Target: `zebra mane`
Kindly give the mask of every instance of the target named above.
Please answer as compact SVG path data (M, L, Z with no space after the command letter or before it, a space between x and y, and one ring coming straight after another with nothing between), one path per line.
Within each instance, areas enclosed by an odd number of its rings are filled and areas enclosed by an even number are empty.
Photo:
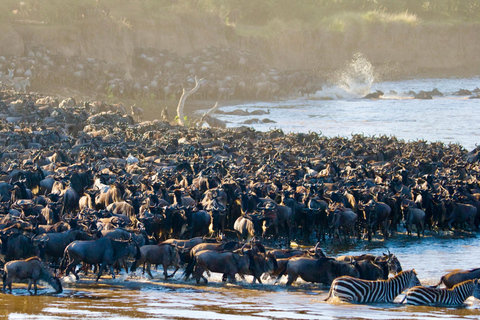
M453 290L452 291L456 289L458 287L466 285L468 283L472 283L476 280L478 281L478 279L470 279L465 281L464 281L454 285L451 289L447 289L449 290Z
M412 272L414 275L418 275L417 274L415 270L416 269L411 269L413 270L407 270L399 272L398 274L393 277L392 277L387 280L383 280L386 281L393 281L391 280L399 278L401 277L410 275Z

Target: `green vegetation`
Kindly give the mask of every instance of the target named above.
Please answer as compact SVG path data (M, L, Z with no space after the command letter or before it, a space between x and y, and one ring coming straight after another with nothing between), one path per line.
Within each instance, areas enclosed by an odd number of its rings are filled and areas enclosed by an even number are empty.
M43 21L49 23L67 23L103 14L128 25L150 19L165 20L188 16L211 15L219 17L228 25L234 25L240 32L249 33L252 27L261 27L261 32L283 32L281 25L290 27L307 29L325 27L339 32L351 21L371 23L405 23L415 25L421 22L432 23L480 22L480 1L474 0L314 0L155 0L3 0L0 9L0 21L8 21L12 19Z

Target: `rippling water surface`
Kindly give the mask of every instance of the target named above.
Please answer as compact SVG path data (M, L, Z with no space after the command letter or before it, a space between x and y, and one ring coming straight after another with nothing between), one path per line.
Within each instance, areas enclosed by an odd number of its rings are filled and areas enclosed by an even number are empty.
M228 127L236 127L253 118L261 120L267 118L276 122L248 125L264 132L272 128L280 128L285 132L320 132L326 136L342 136L349 137L353 132L368 135L393 135L405 140L426 140L432 142L441 141L445 143L459 143L469 150L473 149L479 141L480 99L469 99L470 96L459 96L454 93L461 89L473 90L480 87L480 77L465 79L427 79L374 83L368 86L368 93L379 89L386 94L378 100L361 99L366 90L348 90L336 85L324 88L308 98L274 102L263 102L221 107L221 111L229 112L238 109L252 111L257 110L270 111L270 114L259 116L247 116L215 115L228 123ZM431 100L413 99L413 95L408 91L430 91L436 88L445 95Z
M0 313L11 319L131 319L135 318L152 319L412 319L436 319L440 317L452 319L477 319L480 315L480 301L470 298L465 305L459 308L429 307L420 307L392 304L355 305L343 303L329 303L322 301L327 297L328 289L319 285L297 281L292 288L285 288L285 278L276 286L271 279L262 284L251 284L251 279L239 280L237 284L221 284L221 275L213 273L208 284L197 285L194 281L183 281L180 274L176 275L174 280L164 281L162 272L154 273L155 279L151 281L142 275L139 269L135 275L120 274L115 280L105 276L97 284L90 278L82 278L78 283L69 277L63 279L65 289L61 295L54 295L50 288L40 290L37 296L30 295L21 284L14 285L13 295L0 293ZM369 244L363 240L351 245L333 246L327 243L323 247L325 254L335 256L347 253L355 254L368 253L381 254L389 250L397 255L404 269L415 269L422 284L436 284L442 275L454 269L468 269L480 266L480 257L478 249L480 242L475 235L466 233L456 234L449 233L442 235L429 235L425 238L419 239L414 237L410 239L402 235L395 236L387 242L373 241ZM397 303L403 296L398 296Z

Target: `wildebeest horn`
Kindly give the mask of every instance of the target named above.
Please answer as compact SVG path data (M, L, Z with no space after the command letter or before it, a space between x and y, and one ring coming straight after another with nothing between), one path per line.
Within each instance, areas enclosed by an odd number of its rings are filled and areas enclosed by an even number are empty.
M245 248L248 244L247 243L243 245L241 249L242 253L244 253Z

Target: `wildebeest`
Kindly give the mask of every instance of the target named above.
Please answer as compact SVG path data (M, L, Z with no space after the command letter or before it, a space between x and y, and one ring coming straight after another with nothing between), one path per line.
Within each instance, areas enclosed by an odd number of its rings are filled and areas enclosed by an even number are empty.
M471 229L476 231L477 229L475 225L475 220L477 213L477 209L475 206L468 204L458 203L453 200L448 200L446 203L447 214L446 221L447 224L450 229L452 228L452 224L460 225L464 223L468 223L468 224Z
M265 272L271 271L276 263L275 258L259 251L254 247L251 249L245 249L245 246L234 251L227 251L207 250L199 252L195 254L195 268L194 272L197 283L199 283L202 278L207 283L207 279L202 275L206 271L222 273L224 282L228 279L231 283L236 281L235 276L237 273L241 276L248 275L253 275L254 281L258 280L261 284L261 275Z
M440 282L436 285L432 287L437 287L441 285L442 283L449 289L458 284L464 281L474 279L480 278L480 268L475 268L477 269L465 270L456 270L452 271L441 277Z
M350 209L342 206L338 206L333 208L329 210L327 218L329 227L330 227L333 238L337 237L340 238L340 230L342 230L344 237L344 241L347 242L347 237L353 236L357 235L356 227L357 219L357 214Z
M391 208L385 203L381 202L377 202L371 199L367 204L358 206L363 210L365 215L364 218L365 227L369 242L372 238L372 235L374 235L377 228L380 228L383 234L384 240L387 240L389 235L388 236Z
M394 254L389 253L381 255L364 254L355 256L349 255L343 255L335 258L338 261L344 261L352 263L356 263L364 261L367 261L381 268L382 272L380 279L388 279L389 274L391 273L395 275L402 271L402 268L400 262ZM367 272L368 274L364 274L364 278L369 277L371 278L378 274L377 268L372 268L372 266L366 265L364 268L363 272ZM359 272L362 273L361 269ZM369 279L372 280L377 280L375 279Z
M262 220L262 216L258 214L246 214L238 217L234 224L234 229L237 233L238 237L246 241L250 241L257 236L261 236L262 232L261 224Z
M28 287L29 292L33 283L35 295L37 292L37 281L39 280L44 281L51 285L55 289L56 293L62 293L62 286L60 280L52 274L52 273L44 263L37 257L32 257L25 260L15 260L5 263L3 279L3 291L7 286L12 293L12 284L15 279L21 280L28 279L29 282Z
M305 257L294 257L287 262L284 273L280 274L279 277L286 273L289 276L286 285L289 286L299 277L308 282L321 283L325 285L330 285L334 279L341 276L348 275L357 278L359 277L359 273L352 263L341 261L336 261L335 259L326 257L317 258Z
M0 236L2 243L2 248L1 252L5 257L5 261L25 259L34 256L38 254L38 249L33 243L31 238L21 233L9 233L1 232Z
M81 262L88 264L95 265L99 264L100 266L96 281L98 281L106 267L109 266L113 279L115 276L113 269L113 264L118 260L126 256L130 253L129 247L131 241L115 240L109 237L104 237L97 240L85 241L75 241L69 244L65 249L63 258L60 266L60 270L64 271L67 276L71 271L79 281L79 278L75 270L76 266ZM137 244L137 252L135 258L138 259L141 257L140 249Z
M151 272L151 264L159 265L161 264L163 266L165 279L173 277L176 272L180 267L180 259L178 250L175 245L167 244L161 244L159 245L147 245L140 247L141 256L140 259L135 260L131 267L131 272L135 272L136 268L140 265L146 263L147 267L146 268L147 274L153 279ZM169 266L174 266L176 269L170 277L167 272Z
M46 259L42 255L55 258L54 259L62 258L66 247L72 242L76 240L86 240L89 236L85 231L78 229L70 229L64 232L56 233L47 233L36 236L33 239L34 243L39 243L41 246L41 254L42 259Z
M405 225L407 230L408 236L411 236L412 229L412 225L415 225L416 227L418 237L420 237L421 232L424 237L425 227L425 216L426 216L425 212L421 209L416 208L412 207L407 207L409 208L404 208L404 215Z
M220 252L227 251L232 251L240 248L242 245L240 242L234 241L224 243L222 242L203 242L198 244L191 248L188 253L189 257L185 259L188 263L184 271L184 279L188 279L193 272L196 262L196 254L202 251L208 250L212 250Z
M195 255L195 268L194 272L196 281L198 284L202 278L207 284L208 280L202 274L206 271L215 272L225 274L231 283L236 281L235 274L244 275L248 274L250 265L250 259L243 249L232 252L221 252L210 250L201 251Z

